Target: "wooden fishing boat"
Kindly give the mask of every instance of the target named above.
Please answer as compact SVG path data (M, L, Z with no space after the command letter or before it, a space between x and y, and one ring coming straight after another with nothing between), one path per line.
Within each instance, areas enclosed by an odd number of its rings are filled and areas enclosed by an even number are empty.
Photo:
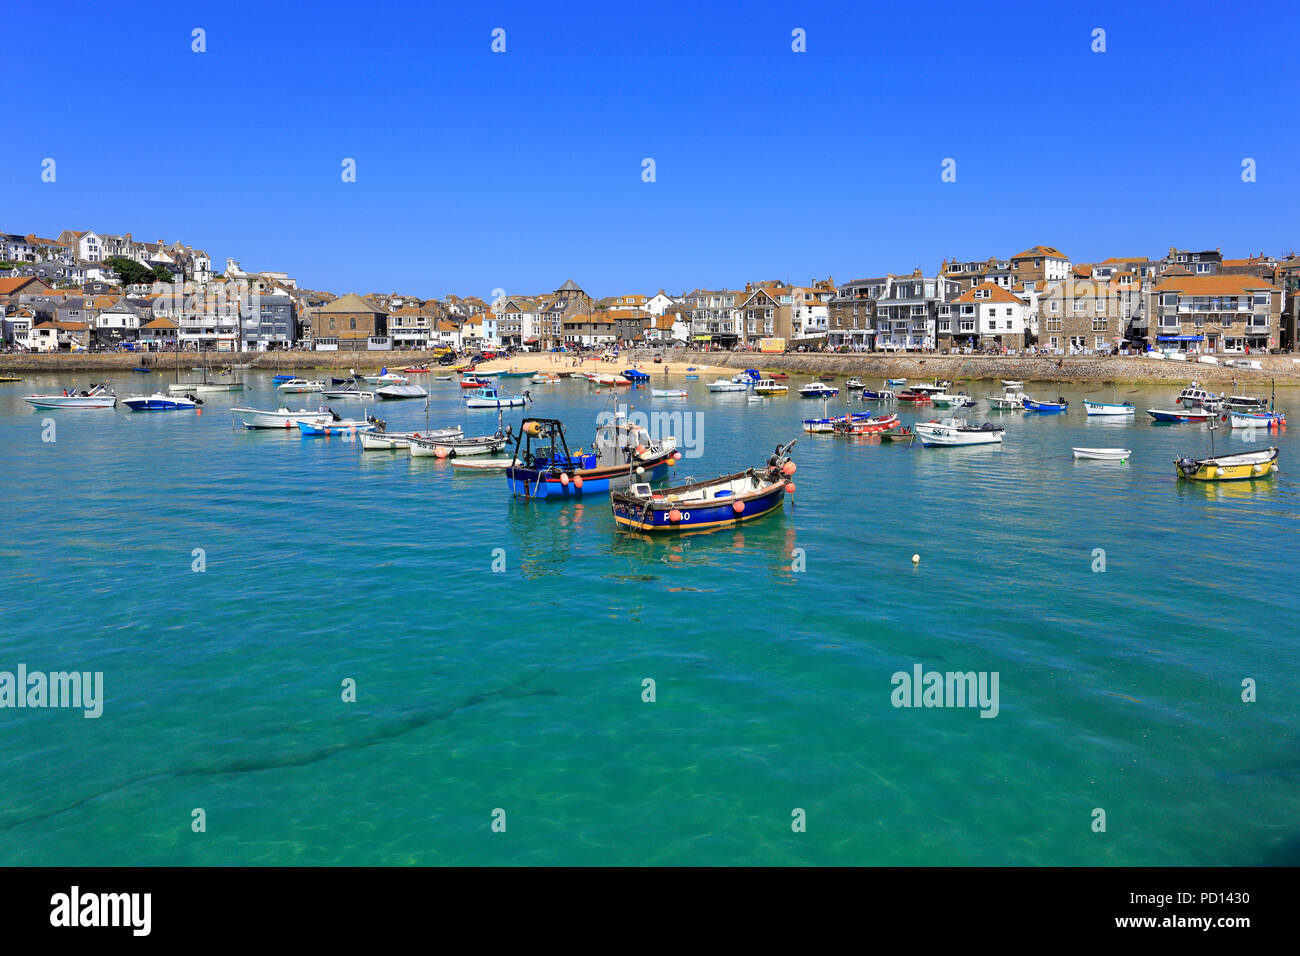
M969 446L974 445L1001 444L1006 430L1004 426L988 423L980 425L971 425L964 420L950 418L940 421L917 423L913 426L916 435L925 447Z
M899 424L882 431L877 434L882 442L889 441L898 441L911 444L915 437L915 433L911 427Z
M84 389L79 392L75 389L70 392L65 388L62 395L33 395L25 397L24 401L37 408L48 409L64 408L83 409L114 408L119 400L106 383L92 385L89 389Z
M409 437L407 448L411 457L424 457L451 458L492 454L505 448L511 438L510 433L499 431L493 435L472 437L454 436L440 439Z
M590 381L597 385L610 387L630 385L631 381L621 374L597 373L592 373L589 377Z
M763 466L709 480L693 482L656 492L646 482L637 482L626 491L614 491L610 497L614 519L622 530L653 533L688 533L733 527L780 510L785 494L793 494L795 489L792 479L796 469L789 453L794 440L778 448Z
M1059 396L1057 402L1046 402L1034 400L1026 396L1023 401L1023 406L1026 411L1033 411L1043 413L1063 413L1067 412L1069 403Z
M896 413L882 416L846 416L834 420L832 429L834 433L841 435L877 435L895 428L901 423Z
M777 382L772 379L760 379L752 386L756 393L765 395L772 394L783 394L788 392L788 386Z
M1135 414L1135 407L1129 403L1103 403L1084 400L1085 411L1088 416L1121 417Z
M149 411L192 410L203 404L202 400L192 396L179 396L157 392L150 396L135 396L122 399L122 404L132 411Z
M410 439L450 440L462 437L461 427L456 426L423 432L390 432L377 430L359 435L363 450L393 450L409 448Z
M1073 456L1076 460L1087 459L1092 460L1127 461L1131 454L1131 450L1123 448L1106 448L1072 447Z
M625 488L634 481L649 483L665 477L671 464L682 457L672 435L654 441L643 426L628 422L624 416L619 415L597 427L594 452L585 454L580 449L575 453L569 450L562 422L554 419L525 418L516 442L513 458L520 463L505 470L510 491L518 496L531 499L580 497Z
M1157 422L1168 423L1198 423L1210 421L1215 418L1215 413L1209 410L1187 409L1170 410L1148 409L1147 413Z
M1216 456L1200 459L1185 457L1174 460L1178 476L1183 479L1202 482L1244 480L1268 477L1276 473L1279 450L1276 446L1265 450L1224 456Z
M1263 428L1280 428L1286 425L1285 413L1268 411L1260 412L1232 411L1223 416L1229 419L1231 428L1236 429Z

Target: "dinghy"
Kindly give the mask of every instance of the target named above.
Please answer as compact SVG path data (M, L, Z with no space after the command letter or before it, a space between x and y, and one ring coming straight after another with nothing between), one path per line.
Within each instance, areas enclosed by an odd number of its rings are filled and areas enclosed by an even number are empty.
M863 435L871 436L883 433L899 426L900 421L896 413L882 416L846 416L834 420L832 429L835 434L852 436Z
M499 430L496 434L476 437L453 436L445 438L419 438L412 436L408 439L408 450L411 457L435 457L441 459L492 454L505 448L511 437L509 431L503 433Z
M628 531L654 533L686 533L734 527L781 509L784 495L795 491L792 479L796 469L789 453L794 440L776 449L765 465L710 480L693 482L655 492L647 482L636 482L626 492L614 491L610 497L613 516L620 528Z
M1131 453L1131 449L1117 448L1100 448L1072 447L1073 456L1076 460L1087 459L1092 460L1127 461Z
M1135 407L1128 403L1102 403L1085 400L1083 404L1087 415L1092 416L1118 417L1135 415Z
M681 389L656 389L652 388L652 396L659 398L684 398L688 397L688 391Z
M452 468L458 471L464 471L486 473L504 471L517 463L515 459L509 458L485 459L475 459L471 458L463 459L458 457L451 460Z
M359 436L363 450L393 450L409 448L410 439L449 440L461 437L461 429L458 425L453 427L423 432L402 432L392 433L385 431L376 431L364 433Z
M1043 413L1063 413L1067 412L1069 403L1059 396L1057 402L1045 402L1034 400L1026 396L1023 400L1023 406L1026 411L1033 411Z
M247 429L286 429L294 427L299 420L327 422L334 419L334 414L326 410L314 412L304 409L294 411L282 406L274 411L267 411L250 408L231 408L232 414L236 416Z
M323 422L317 419L300 419L295 423L303 437L353 436L362 433L376 430L381 422L371 417L362 420L337 418L332 415L330 420Z

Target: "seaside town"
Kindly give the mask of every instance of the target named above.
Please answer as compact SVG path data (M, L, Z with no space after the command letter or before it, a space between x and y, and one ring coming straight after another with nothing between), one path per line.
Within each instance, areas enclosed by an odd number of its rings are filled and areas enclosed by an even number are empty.
M1238 355L1295 351L1300 313L1300 256L1257 253L1233 259L1216 250L1169 249L1163 256L1121 255L1083 264L1054 246L1034 245L1007 258L945 259L936 266L837 283L831 276L799 285L785 279L754 280L737 289L714 288L598 296L569 278L552 290L426 299L410 294L305 289L286 272L247 269L233 257L217 272L207 252L181 242L143 241L125 235L67 230L52 238L0 232L0 321L5 352L174 351L253 352L304 350L320 352L498 348L525 351L683 346L707 350L1094 356L1121 354Z

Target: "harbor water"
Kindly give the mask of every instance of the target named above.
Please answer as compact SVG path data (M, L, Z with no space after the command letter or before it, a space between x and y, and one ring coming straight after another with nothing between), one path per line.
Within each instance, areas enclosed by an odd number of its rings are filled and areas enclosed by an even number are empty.
M1122 422L1085 418L1081 398L1113 401L1110 387L1030 386L1034 398L1071 400L1068 415L899 409L905 423L949 415L1006 424L1003 445L939 449L802 432L823 403L790 395L762 400L707 392L704 381L662 377L689 397L659 400L649 390L502 379L503 392L529 388L536 404L506 411L507 424L532 414L564 420L570 446L590 448L599 417L623 406L684 445L674 479L710 477L762 464L777 445L795 438L796 490L780 511L729 531L652 539L616 531L607 495L560 502L513 500L503 475L456 472L448 461L361 449L356 441L240 428L231 406L317 408L319 395L277 396L268 373L250 372L244 393L206 395L200 412L34 410L21 397L73 384L45 376L0 386L0 671L102 672L102 715L71 708L0 708L0 865L628 864L633 865L1249 865L1300 863L1300 605L1293 574L1300 561L1300 453L1289 433L1215 433L1218 453L1281 447L1280 474L1267 480L1215 485L1177 480L1174 457L1209 453L1203 425L1154 425L1144 409L1172 407L1177 388L1120 388L1139 414ZM927 671L997 675L997 706L898 707L893 675ZM412 378L431 390L429 424L490 434L497 413L463 409L458 383ZM423 429L426 405L417 399L372 407L394 431ZM1131 448L1128 462L1073 461L1072 445ZM118 396L151 391L166 374L117 381ZM1300 424L1300 396L1286 391L1277 406ZM997 383L965 383L976 397L1001 394ZM862 410L841 391L829 411ZM363 406L331 402L347 418Z

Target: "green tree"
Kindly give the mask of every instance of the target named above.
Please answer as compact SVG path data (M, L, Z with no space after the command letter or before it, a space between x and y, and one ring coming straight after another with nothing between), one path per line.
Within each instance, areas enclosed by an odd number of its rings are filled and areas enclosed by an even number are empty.
M147 284L155 281L154 270L136 261L122 257L115 256L107 259L104 263L115 272L123 286L135 284Z

